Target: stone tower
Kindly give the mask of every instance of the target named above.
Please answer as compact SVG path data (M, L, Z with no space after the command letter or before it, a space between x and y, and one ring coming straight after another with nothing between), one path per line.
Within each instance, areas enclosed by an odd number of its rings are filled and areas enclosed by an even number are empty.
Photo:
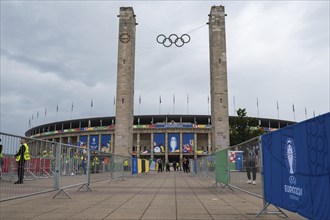
M118 50L117 79L116 104L115 138L113 151L115 154L129 156L129 150L132 146L133 138L133 125L134 93L134 83L135 49L135 41L136 25L137 25L134 12L132 7L121 7L119 16L119 27Z
M209 23L210 67L210 77L211 99L211 112L212 134L212 148L214 152L219 150L225 148L229 147L229 124L228 101L227 71L226 48L225 21L225 10L224 6L212 6L211 11L209 17Z

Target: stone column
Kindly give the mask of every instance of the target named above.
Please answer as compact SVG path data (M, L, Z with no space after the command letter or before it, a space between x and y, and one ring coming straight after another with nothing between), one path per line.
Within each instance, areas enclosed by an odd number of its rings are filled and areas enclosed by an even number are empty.
M129 150L132 146L133 140L133 124L134 90L134 77L135 55L135 39L136 25L137 25L134 12L132 7L121 7L119 17L118 55L117 74L117 81L116 104L115 138L114 153L119 155L128 156L129 154Z
M194 133L194 149L195 147L194 155L194 159L197 159L197 133Z
M137 156L139 159L141 150L140 147L140 133L137 133L137 145L136 146Z
M164 146L165 150L164 148L165 152L165 162L168 162L168 134L169 133L165 132L165 142Z
M209 26L210 64L211 100L211 113L212 135L212 146L215 151L229 147L229 124L228 101L227 74L226 45L225 22L225 10L224 6L212 6L211 11L209 17Z
M151 150L150 151L152 161L154 158L154 133L151 133Z
M211 153L215 153L215 151L216 150L212 149L211 144L211 135L212 134L208 133L208 152Z
M183 156L183 135L181 131L179 134L180 143L179 150L179 155L180 161Z

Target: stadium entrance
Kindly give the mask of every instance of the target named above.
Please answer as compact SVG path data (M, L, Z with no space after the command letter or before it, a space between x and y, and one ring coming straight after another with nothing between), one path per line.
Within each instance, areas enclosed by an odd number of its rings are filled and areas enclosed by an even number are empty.
M176 162L180 162L180 156L178 155L168 155L168 161L169 163L173 163L175 161Z

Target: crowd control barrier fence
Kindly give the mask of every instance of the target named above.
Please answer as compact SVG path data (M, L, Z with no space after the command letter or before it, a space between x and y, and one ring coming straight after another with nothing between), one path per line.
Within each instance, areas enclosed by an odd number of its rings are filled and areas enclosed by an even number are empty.
M264 199L264 194L263 171L261 137L260 136L228 148L220 150L214 154L203 156L195 160L195 170L200 178L213 181L215 183L210 187L219 188L218 192L220 192L227 187L230 191L239 190L262 199L265 206L267 204ZM259 211L267 214L281 214L286 215L281 209L275 206L275 211L263 210ZM259 213L255 215L259 215Z
M220 191L227 186L232 190L236 189L255 196L262 199L264 203L264 207L257 213L257 217L262 214L281 214L288 217L280 208L299 213L299 214L309 219L330 219L330 112L326 114L268 133L231 147L219 151L214 154L199 158L195 161L197 174L202 178L207 179L212 179L216 182L211 187L221 185L222 187ZM215 158L215 175L210 175L212 169L213 158ZM276 211L271 211L267 208L270 204L275 207Z
M126 177L131 176L131 161L130 157L121 156L71 145L32 138L23 137L0 132L0 136L2 148L2 152L0 162L0 201L8 200L58 190L58 193L53 197L55 198L59 193L64 192L69 198L70 196L65 189L71 187L79 187L78 191L84 189L91 190L90 183L103 180L117 181L122 180ZM26 139L29 148L30 156L30 160L25 161L24 172L24 179L23 184L13 184L18 180L17 169L17 164L15 156L21 145L21 138Z

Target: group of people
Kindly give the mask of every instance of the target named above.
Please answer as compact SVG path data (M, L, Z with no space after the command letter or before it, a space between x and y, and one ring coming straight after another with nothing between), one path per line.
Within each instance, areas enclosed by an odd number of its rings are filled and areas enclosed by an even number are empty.
M182 171L180 164L180 163L174 161L173 160L172 165L174 171L180 171L178 170ZM168 161L166 164L166 172L170 172L170 164Z
M189 164L189 160L190 159L184 158L182 162L182 167L181 165L179 162L174 161L172 162L172 166L174 171L182 171L182 168L184 172L189 173L190 171ZM158 173L164 171L165 168L166 170L166 172L170 172L170 168L171 164L170 162L166 162L165 165L163 161L161 158L158 158L156 162L158 166Z

